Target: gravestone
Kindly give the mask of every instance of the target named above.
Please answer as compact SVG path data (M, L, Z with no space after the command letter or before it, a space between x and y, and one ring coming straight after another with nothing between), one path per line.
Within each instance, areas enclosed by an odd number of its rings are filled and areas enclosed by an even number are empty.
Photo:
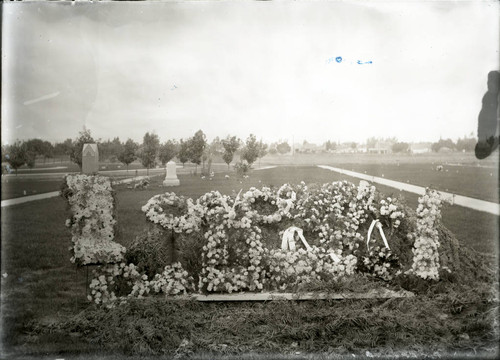
M90 174L97 173L99 168L99 163L98 148L96 143L92 144L88 143L84 144L82 152L82 174Z
M179 186L180 182L177 176L176 171L176 163L170 160L167 164L167 172L165 180L163 181L163 185L166 186Z

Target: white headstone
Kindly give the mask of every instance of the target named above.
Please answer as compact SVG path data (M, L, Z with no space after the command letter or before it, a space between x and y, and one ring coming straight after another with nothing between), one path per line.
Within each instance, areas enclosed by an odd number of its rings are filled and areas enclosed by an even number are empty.
M88 144L84 144L82 152L82 173L86 174L90 174L97 173L99 168L99 163L98 148L96 143L92 144L86 143Z
M167 172L165 180L163 181L163 185L166 186L179 186L180 182L177 176L176 171L176 163L170 160L167 164Z

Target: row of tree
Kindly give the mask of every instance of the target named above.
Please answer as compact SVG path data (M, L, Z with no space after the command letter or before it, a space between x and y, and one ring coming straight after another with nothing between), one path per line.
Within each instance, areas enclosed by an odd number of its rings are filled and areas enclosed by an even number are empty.
M56 143L54 146L47 141L33 139L22 142L18 141L10 146L2 146L2 161L7 161L15 171L25 164L30 168L34 167L36 157L50 158L54 156L69 156L71 161L82 167L82 152L84 143L98 143L100 160L118 161L126 165L127 169L132 162L139 160L144 167L148 169L155 167L159 162L163 165L175 158L184 165L188 162L195 164L195 173L199 164L203 164L203 171L210 172L212 162L216 156L220 156L229 167L236 153L239 153L241 160L246 162L249 166L267 154L267 144L257 140L255 135L251 134L244 142L235 136L229 136L224 139L215 138L211 143L207 142L205 134L200 129L189 139L169 140L161 144L158 135L149 132L144 135L142 145L129 139L123 144L118 137L112 140L102 141L94 139L91 134L90 130L84 128L74 140L68 139L61 143ZM205 171L205 164L209 165Z
M433 143L431 146L432 151L437 152L445 148L451 150L464 151L469 152L474 151L477 142L476 138L471 136L466 138L464 135L464 138L459 138L456 143L449 139L441 139L437 142Z
M203 171L208 163L208 173L215 157L219 155L228 166L233 160L235 154L239 154L241 159L251 166L256 160L261 158L268 153L273 154L288 154L292 149L287 141L281 140L269 146L260 141L252 134L244 142L235 136L228 136L224 139L215 138L211 143L207 142L205 134L200 129L191 138L176 140L169 140L161 144L157 134L147 132L144 136L142 144L135 143L131 138L122 143L118 137L104 141L94 139L89 130L84 128L75 139L69 139L53 145L49 142L38 139L32 139L22 142L18 141L10 146L2 146L2 161L7 161L14 170L25 164L30 168L34 167L36 158L48 159L54 157L69 156L70 160L82 167L82 149L84 143L98 143L100 160L115 162L119 161L127 166L138 159L146 169L153 168L159 162L164 165L169 161L175 158L183 164L191 162L197 166L202 164ZM431 145L431 150L437 152L443 149L462 151L473 151L477 140L472 134L468 137L460 138L455 142L450 139L441 139ZM398 142L396 138L380 139L373 137L366 140L367 148L374 148L379 143L391 144L392 153L403 153L411 151L410 144L405 142ZM353 149L357 148L357 143L338 144L332 141L327 141L324 145L326 151L335 150L340 146L348 145ZM304 141L304 146L313 145Z

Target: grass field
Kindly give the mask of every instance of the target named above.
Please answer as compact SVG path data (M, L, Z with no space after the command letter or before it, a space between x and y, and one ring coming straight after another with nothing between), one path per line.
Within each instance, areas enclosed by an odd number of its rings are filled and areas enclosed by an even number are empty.
M367 350L388 354L388 347L400 351L419 351L427 348L437 350L455 348L459 351L486 350L492 351L494 335L486 324L496 304L486 306L479 293L465 294L471 298L461 307L474 311L475 317L469 318L461 311L453 315L453 301L466 302L463 298L451 301L449 297L423 297L411 300L398 300L389 303L378 300L335 302L328 302L325 308L313 303L286 304L287 312L273 304L211 305L182 308L154 299L146 308L144 304L131 305L125 314L92 309L85 311L75 320L70 320L88 306L85 299L86 272L75 268L69 261L70 235L64 224L67 215L65 201L60 197L2 208L2 274L7 274L2 280L2 343L6 354L39 356L47 353L67 356L82 353L127 351L146 354L153 349L128 349L124 342L130 342L130 335L144 330L129 328L134 323L144 324L139 314L143 313L146 319L156 311L165 317L154 326L181 329L186 333L174 335L171 346L178 345L184 336L192 340L194 349L213 350L218 356L228 351L251 352L261 348L264 353L275 353L291 346L292 352L331 354L363 353ZM288 182L324 183L344 179L358 181L316 167L290 166L251 172L249 179L239 179L231 172L229 180L224 177L225 173L217 173L213 180L201 180L199 176L180 175L181 186L168 189L161 186L162 177L155 177L149 190L133 190L124 185L116 186L118 228L116 240L126 246L143 230L147 223L140 209L150 197L167 190L195 198L208 191L215 189L229 195L253 186L278 185ZM495 259L490 255L496 253L498 217L455 206L446 205L443 209L443 223L456 234L460 242L484 253L484 261L496 266ZM108 334L106 329L85 328L89 323L84 316L103 317L100 322L112 321L121 323L125 333ZM417 195L403 193L409 205L415 209ZM404 334L398 344L383 331ZM96 333L105 334L114 346L108 347ZM395 193L394 189L377 186L385 194ZM436 344L432 336L440 336L444 339ZM95 343L86 338L86 333L95 337ZM182 316L172 318L172 314L181 311ZM242 329L248 332L248 338L242 337ZM415 307L416 313L408 312L408 307ZM422 328L421 321L431 321ZM448 321L437 320L438 314ZM467 333L468 339L459 337ZM480 307L472 306L479 301Z

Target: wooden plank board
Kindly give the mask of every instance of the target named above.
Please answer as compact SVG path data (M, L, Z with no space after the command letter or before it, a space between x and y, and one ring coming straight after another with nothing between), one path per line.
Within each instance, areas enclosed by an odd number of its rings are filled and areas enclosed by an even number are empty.
M252 301L264 301L287 300L298 300L302 301L307 300L322 300L329 299L333 300L352 299L373 299L396 298L401 298L414 297L413 293L405 290L397 291L380 288L382 289L376 289L363 293L316 293L312 292L304 293L275 293L271 292L261 293L243 293L221 294L215 294L205 295L199 294L191 295L166 297L170 300L193 300L203 302L219 302Z

